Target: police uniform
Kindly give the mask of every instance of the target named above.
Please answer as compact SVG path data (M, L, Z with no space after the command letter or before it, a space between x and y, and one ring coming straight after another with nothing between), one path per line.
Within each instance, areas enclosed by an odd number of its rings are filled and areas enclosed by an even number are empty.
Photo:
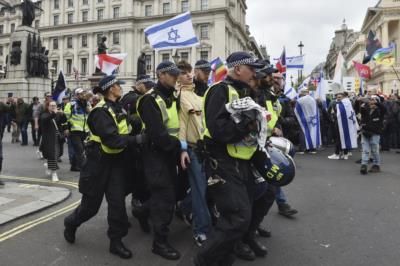
M250 161L258 146L245 146L240 142L250 133L249 124L255 121L255 117L251 119L243 119L238 125L234 122L225 107L226 104L236 99L242 98L248 95L248 84L232 78L228 76L226 80L212 86L205 95L204 102L205 129L204 140L205 147L208 157L205 162L206 176L225 180L209 187L209 194L214 201L220 213L220 217L213 231L195 258L195 265L231 265L234 259L232 255L234 244L241 239L248 229L251 217L251 203L248 190L252 181L251 176ZM254 58L246 52L235 52L227 58L228 67L234 67L240 65L247 65L254 68L260 68L264 65L256 63Z
M174 260L179 259L180 255L178 251L171 247L167 240L169 230L169 226L173 217L176 200L177 164L177 160L181 145L177 136L179 128L179 122L176 104L176 100L173 95L175 88L165 86L159 80L155 87L139 99L137 109L144 125L144 131L150 143L144 147L143 152L144 171L150 191L151 197L149 202L151 219L153 224L153 228L154 238L152 252L168 259ZM157 74L166 73L175 76L179 74L178 68L172 62L166 61L159 64L157 68Z
M66 104L64 108L64 112L67 118L70 133L69 140L73 149L74 153L71 163L71 171L79 171L81 168L81 164L84 160L84 142L89 132L89 128L87 124L88 110L88 104L86 100L77 99L74 101ZM83 93L83 90L79 88L75 92L76 94Z
M128 220L125 207L125 186L126 186L124 174L124 151L130 145L134 145L140 142L140 137L129 135L130 130L126 118L126 114L119 103L106 98L100 101L90 113L87 121L90 131L90 140L86 146L87 159L82 167L79 183L79 190L82 194L81 204L77 207L73 213L66 217L64 221L65 227L64 235L66 240L71 243L74 243L76 230L80 225L96 215L101 205L104 195L108 203L108 213L107 218L109 226L107 234L110 239L110 252L124 258L130 258L132 255L130 251L126 249L121 240L128 233ZM99 86L94 91L94 93L100 92L104 94L108 91L108 89L116 84L122 84L113 76L106 76L99 82Z

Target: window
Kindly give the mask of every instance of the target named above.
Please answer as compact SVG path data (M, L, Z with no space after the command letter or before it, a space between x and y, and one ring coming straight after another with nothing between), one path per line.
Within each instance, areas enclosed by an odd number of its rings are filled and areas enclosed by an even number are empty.
M35 20L35 28L38 29L40 25L40 21L39 20Z
M200 4L200 9L203 10L207 10L208 8L208 0L199 0L201 1Z
M201 51L200 54L200 59L208 61L209 60L208 57L208 51Z
M67 59L66 62L66 66L67 74L71 74L72 72L72 59Z
M97 20L103 20L104 14L104 9L98 9L97 12Z
M86 74L87 72L87 58L81 58L81 73Z
M58 49L58 38L54 38L53 41L53 49L56 49L54 50Z
M200 39L207 39L209 38L208 25L200 25Z
M54 0L54 9L59 9L59 0Z
M83 0L82 3L82 5L88 5L88 0Z
M73 0L68 0L68 7L73 7Z
M52 66L55 70L55 73L59 72L58 71L58 61L56 60L52 60Z
M3 46L0 46L0 56L3 56Z
M11 32L12 34L15 30L15 25L13 22L11 25Z
M113 10L113 17L114 19L119 18L120 12L120 7L114 7Z
M1 8L0 11L0 16L4 16L5 14L5 9Z
M73 40L72 36L68 36L67 39L67 48L73 48L73 43L72 45Z
M152 5L146 5L145 8L145 16L152 16Z
M117 32L113 32L113 44L120 44L120 32L116 31Z
M170 12L170 3L163 3L163 12L164 16L165 14L169 14Z
M72 24L73 22L73 13L68 13L67 18L67 22L68 24Z
M96 2L100 3L103 3L103 0L99 0Z
M88 20L88 11L82 11L82 22L87 22Z
M59 23L59 15L54 15L53 18L53 22L54 26L57 26Z
M182 12L186 12L189 11L189 1L187 0L182 0L181 5L181 10Z
M4 32L4 25L0 25L0 34L3 34Z
M83 47L87 47L88 46L87 41L87 34L83 34L81 37L81 46Z
M146 69L149 73L150 72L152 71L152 56L150 55L145 55L145 59Z
M16 12L15 6L14 8L13 6L10 10L11 15L12 14L15 14Z
M189 53L187 52L182 52L180 55L180 59L183 61L189 62Z
M163 54L162 55L162 61L168 61L170 59L170 55L167 53Z

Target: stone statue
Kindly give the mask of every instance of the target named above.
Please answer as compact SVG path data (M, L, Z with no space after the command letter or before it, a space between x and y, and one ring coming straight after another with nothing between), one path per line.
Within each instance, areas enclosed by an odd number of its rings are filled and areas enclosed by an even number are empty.
M101 40L98 44L98 54L105 54L107 53L107 49L108 49L105 43L107 41L107 37L103 36L102 35Z
M43 65L44 66L43 70L43 74L45 78L48 78L49 76L49 70L48 66L49 60L48 58L49 50L45 50L44 52ZM46 49L45 47L42 48Z
M21 2L21 7L23 16L22 19L22 25L31 27L32 23L35 19L35 9L37 8L41 10L43 10L38 7L30 0L24 0L22 4Z
M146 66L145 53L142 53L139 57L137 63L137 77L141 76L142 75L146 75Z
M32 38L30 33L28 36L27 42L26 53L26 65L27 71L29 75L30 76L31 76L30 61L30 55L32 47Z
M45 52L46 48L44 47L40 47L39 57L38 64L38 75L39 77L43 77L44 76L44 72L45 56Z
M10 64L13 65L19 65L21 62L21 55L22 51L20 45L21 47L21 42L19 41L17 41L12 43L12 47L10 59Z
M30 54L30 70L29 72L33 77L38 76L39 72L38 73L39 67L39 49L37 46L36 38L34 34L33 36L31 53Z

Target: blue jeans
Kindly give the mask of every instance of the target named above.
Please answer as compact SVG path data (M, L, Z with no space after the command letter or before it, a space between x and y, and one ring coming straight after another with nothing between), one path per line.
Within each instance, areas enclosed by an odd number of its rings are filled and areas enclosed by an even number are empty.
M211 220L206 199L207 181L204 170L203 165L199 161L197 156L195 152L189 146L188 152L191 162L188 169L188 173L189 181L191 189L190 193L186 196L181 205L182 211L186 214L192 212L193 216L193 231L195 235L202 234L206 234L209 232L211 225Z
M287 203L287 199L281 187L276 187L275 193L276 203L278 204Z
M362 147L362 164L364 165L368 165L368 164L370 153L373 160L373 165L380 165L379 142L380 144L380 135L375 134L373 135L369 138L365 137L362 133L361 141Z
M23 121L19 123L18 126L20 129L22 139L22 143L20 144L24 145L27 145L28 143L28 135L27 131L28 125L28 121Z

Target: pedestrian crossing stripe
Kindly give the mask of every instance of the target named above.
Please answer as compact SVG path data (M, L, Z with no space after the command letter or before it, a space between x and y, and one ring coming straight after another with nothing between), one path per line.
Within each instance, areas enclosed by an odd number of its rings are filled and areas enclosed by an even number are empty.
M80 204L80 200L79 200L67 206L48 214L31 221L18 226L11 229L1 234L0 235L0 243L17 235L39 225L49 221L57 217L73 210ZM1 174L0 178L4 179L13 180L35 182L39 183L54 184L68 186L74 188L78 188L78 183L74 182L64 181L54 182L49 180L37 178L24 177L2 176ZM29 183L25 185L32 186Z

